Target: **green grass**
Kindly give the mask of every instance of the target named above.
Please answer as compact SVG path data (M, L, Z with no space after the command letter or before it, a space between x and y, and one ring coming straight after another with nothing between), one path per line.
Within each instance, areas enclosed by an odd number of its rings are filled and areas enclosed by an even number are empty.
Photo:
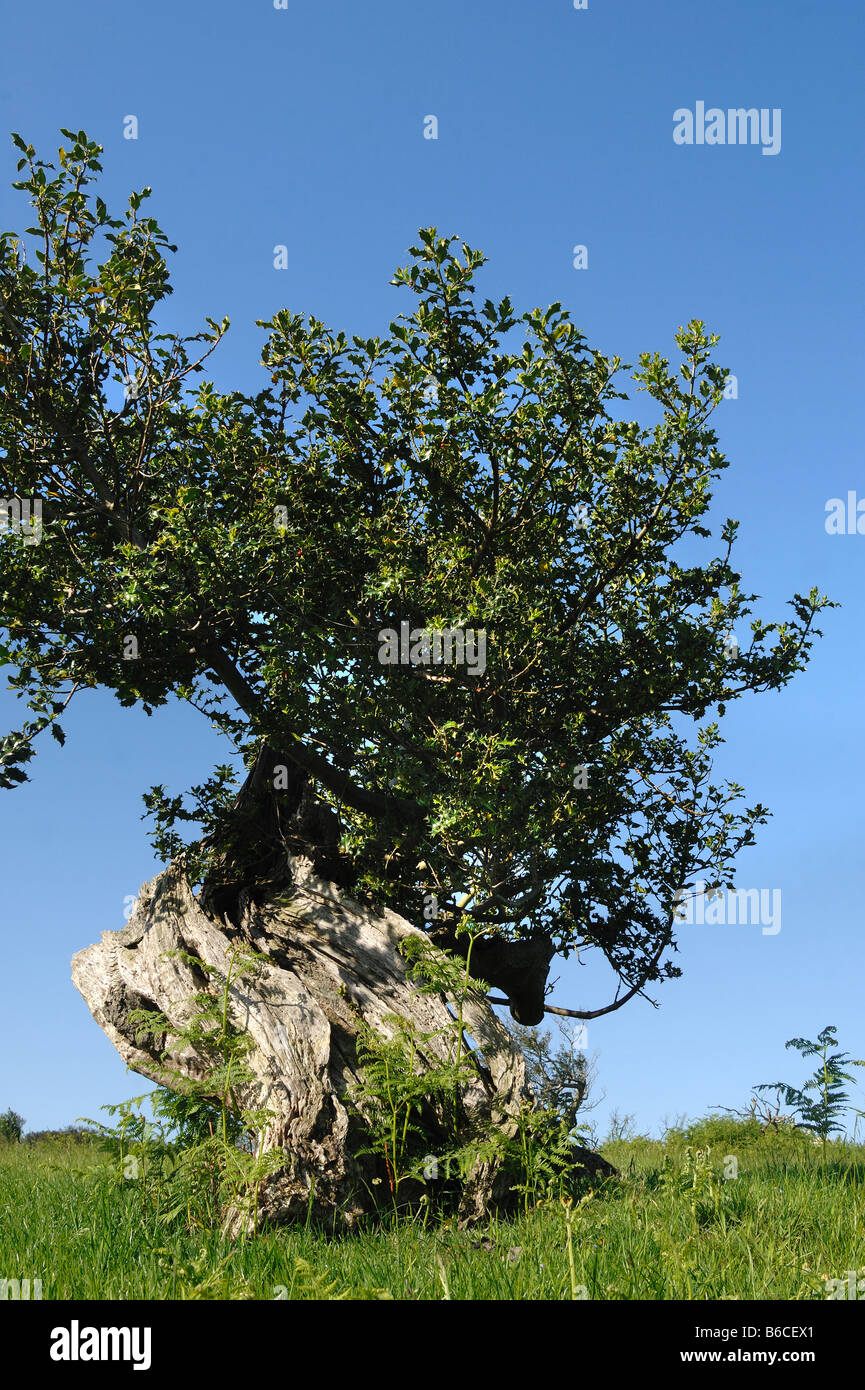
M0 1278L40 1278L44 1299L345 1298L558 1300L586 1296L593 1299L823 1299L823 1277L837 1277L865 1265L865 1146L833 1141L824 1164L819 1150L800 1135L761 1133L758 1126L711 1119L667 1134L663 1141L639 1137L605 1144L602 1150L623 1175L595 1187L580 1207L551 1205L463 1232L451 1224L407 1220L361 1231L291 1228L232 1243L213 1232L185 1231L181 1219L161 1225L141 1196L140 1182L122 1179L117 1165L91 1146L52 1141L29 1145L0 1145ZM738 1177L723 1179L726 1156L737 1158ZM708 1161L694 1153L712 1139Z

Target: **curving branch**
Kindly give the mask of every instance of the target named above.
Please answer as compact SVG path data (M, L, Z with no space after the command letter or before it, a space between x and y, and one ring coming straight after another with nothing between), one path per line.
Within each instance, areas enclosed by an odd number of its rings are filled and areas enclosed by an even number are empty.
M616 999L608 1005L596 1010L573 1010L558 1006L543 1004L543 1013L583 1020L594 1019L617 1010L642 991L652 971L659 961L668 942L662 939L661 945L645 971L641 980L620 998ZM511 1001L493 996L486 996L488 1003L498 1005L509 1006Z

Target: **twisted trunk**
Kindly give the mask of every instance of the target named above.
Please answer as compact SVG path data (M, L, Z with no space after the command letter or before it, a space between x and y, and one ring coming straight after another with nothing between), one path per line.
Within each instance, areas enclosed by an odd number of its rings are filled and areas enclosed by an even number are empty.
M278 900L248 907L237 927L205 913L180 870L173 866L143 887L132 918L123 930L103 933L101 942L75 955L71 975L93 1015L130 1068L164 1084L166 1066L198 1082L208 1075L208 1061L189 1047L163 1054L166 1038L139 1037L140 1026L129 1018L136 1009L159 1009L179 1030L189 1021L191 997L203 987L202 972L181 956L166 956L167 952L184 952L225 973L227 951L240 937L268 958L254 978L240 978L229 992L230 1022L250 1035L254 1046L245 1061L256 1079L244 1099L249 1107L265 1106L275 1114L263 1134L263 1148L283 1150L286 1165L264 1181L259 1197L259 1215L279 1223L341 1208L349 1222L371 1207L368 1186L378 1172L373 1159L353 1156L359 1145L350 1092L362 1080L357 1055L359 1020L392 1037L388 1014L396 1014L430 1037L417 1058L420 1069L446 1061L454 1022L444 997L419 993L408 978L398 946L408 936L424 935L389 910L376 915L351 902L299 860L293 862L294 886ZM483 997L472 993L462 1008L466 1029L481 1048L474 1080L462 1090L464 1136L486 1121L512 1129L525 1089L525 1063ZM465 1184L462 1215L480 1214L495 1196L496 1175L492 1164L478 1165ZM445 1116L438 1116L443 1141Z
M264 745L213 851L210 871L200 894L196 897L178 861L142 887L131 921L73 957L72 978L95 1018L129 1066L159 1084L166 1084L166 1069L198 1083L206 1080L213 1062L176 1038L194 1013L193 996L216 989L233 946L250 947L265 958L254 974L238 978L228 989L229 1022L252 1040L244 1064L251 1074L239 1098L243 1108L273 1112L260 1137L262 1152L277 1151L285 1160L259 1187L257 1218L278 1223L341 1211L348 1222L373 1209L372 1186L391 1177L376 1155L358 1156L366 1138L353 1094L363 1081L357 1046L363 1025L391 1038L396 1015L421 1039L414 1065L422 1073L448 1062L454 1042L455 1012L445 995L421 992L410 978L400 946L412 936L438 955L429 937L393 911L362 906L345 891L351 880L338 854L338 828L332 813L315 800L302 774L274 796L274 772L281 762ZM472 1078L460 1088L457 1110L432 1096L424 1103L423 1126L433 1154L442 1154L491 1127L512 1136L521 1106L535 1104L526 1084L525 1060L480 990L472 987L461 1005L466 1051L472 1062ZM491 1160L461 1174L460 1215L470 1221L507 1198L508 1181ZM494 946L480 954L484 980L518 990L522 977ZM131 1015L139 1009L158 1010L172 1025L166 1037L143 1033ZM529 991L541 999L550 955L541 944L538 968L529 972ZM575 1148L575 1161L590 1172L614 1171L597 1155ZM228 1220L234 1232L253 1221L237 1210ZM402 1188L400 1196L419 1197L424 1188L419 1182Z

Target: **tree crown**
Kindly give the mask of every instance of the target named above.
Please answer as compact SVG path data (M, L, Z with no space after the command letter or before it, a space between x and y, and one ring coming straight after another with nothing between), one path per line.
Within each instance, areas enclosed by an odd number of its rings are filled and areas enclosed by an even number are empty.
M768 814L761 805L743 809L741 786L712 781L712 754L721 739L717 717L746 692L778 689L805 666L824 596L794 594L787 622L752 621L741 650L727 640L754 610L730 561L737 523L721 526L718 552L695 564L697 545L708 548L711 486L726 464L708 422L727 377L710 356L719 339L694 320L675 334L679 363L645 352L631 378L653 403L654 424L623 418L622 362L590 349L561 304L519 313L508 300L480 300L474 282L485 257L458 240L425 228L393 281L416 300L382 338L349 337L285 309L263 324L265 382L256 394L222 393L198 377L229 326L226 319L184 340L160 331L158 309L170 291L167 237L142 209L150 189L132 195L123 218L113 218L91 187L100 170L100 146L67 130L56 166L15 135L35 226L0 236L0 489L42 505L40 544L11 527L0 535L0 589L6 634L0 652L33 716L0 743L2 785L24 781L35 735L46 727L62 743L60 717L76 690L100 686L149 711L175 696L193 703L248 757L267 739L339 815L342 853L354 864L358 889L419 919L432 894L443 917L511 937L544 935L560 951L599 948L630 991L678 970L662 956L674 940L676 893L698 873L729 884L734 858ZM180 852L179 820L212 828L229 803L230 768L220 766L187 805L158 786L148 795L163 852Z

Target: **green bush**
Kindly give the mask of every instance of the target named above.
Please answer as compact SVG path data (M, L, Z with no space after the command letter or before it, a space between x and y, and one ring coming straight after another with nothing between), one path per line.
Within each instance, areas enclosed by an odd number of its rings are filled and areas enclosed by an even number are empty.
M19 1143L22 1137L25 1119L10 1108L4 1113L0 1114L0 1141Z
M687 1147L712 1150L717 1154L741 1154L746 1151L768 1157L783 1158L797 1154L810 1147L810 1136L788 1116L775 1116L771 1121L765 1121L755 1114L733 1114L714 1114L668 1129L663 1138L664 1148L672 1155L677 1155Z
M764 1128L756 1116L741 1117L722 1115L709 1115L692 1122L679 1132L684 1143L693 1147L730 1150L750 1146L760 1142L764 1135Z
M21 1141L27 1146L32 1147L43 1144L53 1144L65 1149L77 1146L97 1143L100 1137L95 1131L78 1126L70 1125L61 1130L30 1131Z

